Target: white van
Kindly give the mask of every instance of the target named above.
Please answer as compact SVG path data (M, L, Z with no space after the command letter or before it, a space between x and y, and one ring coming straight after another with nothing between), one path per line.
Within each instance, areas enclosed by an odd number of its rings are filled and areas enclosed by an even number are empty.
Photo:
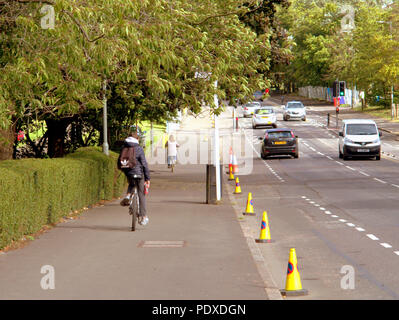
M373 120L365 119L348 119L341 121L343 122L341 130L339 133L339 157L345 160L350 157L374 157L378 160L380 160L381 154L381 144L380 137L382 134L380 133L376 124Z

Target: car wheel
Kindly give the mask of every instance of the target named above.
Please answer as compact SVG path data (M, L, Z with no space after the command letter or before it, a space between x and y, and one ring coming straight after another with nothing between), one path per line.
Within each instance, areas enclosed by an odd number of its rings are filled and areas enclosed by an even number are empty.
M273 124L272 126L273 128L277 128L277 124Z
M339 158L342 159L343 157L343 155L339 149Z
M286 121L287 121L287 119L284 115L283 120Z
M295 159L299 158L299 154L297 153L296 152L293 156Z
M266 157L263 153L262 151L261 153L261 157L262 159L266 159Z
M345 154L343 154L342 157L343 160L348 160L348 156Z
M378 154L376 157L376 160L380 160L381 158L380 154L379 156Z
M302 121L306 121L306 117L304 117L303 116Z
M258 127L255 125L253 125L252 128L255 129Z

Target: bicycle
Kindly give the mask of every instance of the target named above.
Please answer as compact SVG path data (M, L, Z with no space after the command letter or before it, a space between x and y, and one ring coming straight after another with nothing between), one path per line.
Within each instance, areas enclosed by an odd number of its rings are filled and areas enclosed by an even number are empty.
M133 179L134 183L133 193L132 194L129 200L129 214L132 215L132 222L131 231L135 231L136 227L136 223L139 217L139 210L140 208L139 203L138 188L138 184L141 178L141 176L135 175L129 179Z

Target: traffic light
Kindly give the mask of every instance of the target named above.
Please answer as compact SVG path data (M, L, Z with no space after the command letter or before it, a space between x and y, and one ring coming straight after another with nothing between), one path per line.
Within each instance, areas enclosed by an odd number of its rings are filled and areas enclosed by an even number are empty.
M333 89L333 97L338 97L339 95L338 96L339 87L338 89L339 83L338 81L334 81L332 89Z
M345 96L345 81L339 81L339 96Z

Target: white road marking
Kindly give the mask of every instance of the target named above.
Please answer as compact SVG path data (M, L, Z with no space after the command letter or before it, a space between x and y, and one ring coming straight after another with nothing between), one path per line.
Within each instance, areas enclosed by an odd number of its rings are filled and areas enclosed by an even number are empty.
M377 178L372 178L375 180L381 183L385 184L388 183L384 181Z
M357 227L356 230L359 230L357 231L362 232L366 230L360 227Z
M393 186L397 188L399 188L399 186L395 184L390 184Z
M390 244L386 243L380 243L381 245L382 246L386 248L392 248L392 246Z
M347 166L345 167L353 171L355 171L357 170L349 166Z
M353 227L356 225L352 223L346 223L348 226Z
M372 234L367 234L367 238L368 237L372 240L379 240L379 238Z
M325 211L325 214L330 215L331 215L331 212L329 211Z
M346 222L348 220L343 219L339 219L340 222Z
M369 177L370 175L364 172L360 171L359 172L359 173L365 176Z
M399 256L399 251L395 251L394 253Z
M326 156L328 159L333 160L333 158L329 156Z
M339 216L335 215L331 215L331 217L337 218Z
M334 161L337 163L341 165L345 165L344 164L338 161Z
M323 211L327 210L326 209L322 207L318 208Z

